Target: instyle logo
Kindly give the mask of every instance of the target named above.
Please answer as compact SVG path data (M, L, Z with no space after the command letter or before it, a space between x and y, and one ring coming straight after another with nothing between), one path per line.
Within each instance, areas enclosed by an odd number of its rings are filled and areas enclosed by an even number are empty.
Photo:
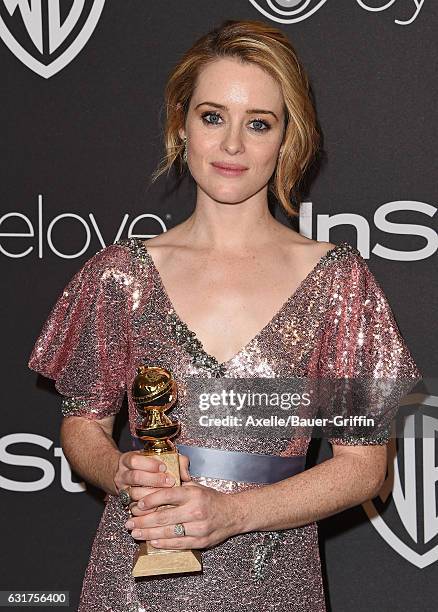
M328 2L328 0L249 0L254 7L267 18L280 23L291 24L299 22L309 18ZM357 5L363 9L370 12L380 12L390 10L396 11L400 5L399 13L394 13L402 18L394 18L395 23L399 25L410 25L416 20L423 7L425 0L409 0L410 4L405 0L356 0Z
M300 207L299 230L302 235L311 238L316 234L316 241L330 241L330 231L337 226L349 226L354 228L357 239L357 248L365 259L370 259L370 253L386 260L401 261L415 261L422 260L434 255L438 249L438 234L434 228L419 224L395 222L391 218L391 214L403 211L412 211L432 219L438 211L436 207L420 201L402 200L386 203L381 205L375 210L373 218L374 227L382 232L394 235L401 235L420 236L426 240L426 244L421 249L406 251L392 249L381 243L371 244L371 235L372 223L365 217L356 213L337 213L332 215L322 214L316 216L316 233L313 228L314 222L311 202L303 202Z
M60 4L60 0L51 0L47 3L40 0L0 0L0 36L11 51L21 62L37 74L47 79L60 71L74 59L87 43L97 25L106 0L72 0L67 15L64 2Z

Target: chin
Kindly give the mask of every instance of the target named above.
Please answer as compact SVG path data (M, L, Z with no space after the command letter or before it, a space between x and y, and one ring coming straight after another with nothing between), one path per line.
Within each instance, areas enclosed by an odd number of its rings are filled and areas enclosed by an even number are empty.
M241 192L230 193L230 192L225 193L223 192L213 192L207 193L211 199L217 202L224 204L238 204L247 200L255 194L252 191L248 193L239 191Z
M252 197L263 186L261 186L255 190L252 184L250 189L249 189L242 185L238 186L238 185L211 184L203 186L202 183L198 183L199 187L213 200L223 203L232 204L236 204L244 201Z

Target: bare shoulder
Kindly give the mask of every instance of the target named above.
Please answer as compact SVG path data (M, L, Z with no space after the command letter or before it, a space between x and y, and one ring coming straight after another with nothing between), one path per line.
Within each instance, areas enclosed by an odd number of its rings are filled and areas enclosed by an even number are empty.
M175 226L175 227L165 231L163 233L143 241L143 243L154 258L156 262L160 262L161 259L166 259L166 257L173 257L175 253L175 249L182 246L181 238L181 234L179 226Z
M313 240L295 232L288 232L285 236L284 247L295 261L299 260L305 266L311 266L315 264L327 253L339 245L330 242Z
M314 253L316 253L317 258L318 256L323 256L328 252L337 247L338 245L335 244L330 242L311 240L310 249L312 249Z
M148 239L143 241L147 246L149 250L150 246L152 249L174 245L177 241L179 233L178 227L174 227L160 234Z

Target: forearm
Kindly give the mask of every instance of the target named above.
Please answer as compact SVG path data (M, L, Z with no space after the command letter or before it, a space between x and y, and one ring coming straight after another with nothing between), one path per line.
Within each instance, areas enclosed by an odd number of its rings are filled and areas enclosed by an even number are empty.
M68 417L63 419L60 435L61 443L65 455L73 470L91 484L112 495L116 495L117 491L113 479L117 469L120 453L112 436L105 432L99 424L90 419L74 417Z
M236 493L231 495L235 513L235 533L242 533L253 531L265 531L285 529L297 527L322 519L359 504L375 495L381 484L376 477L375 470L369 469L360 457L343 455L334 457L292 477L273 484Z

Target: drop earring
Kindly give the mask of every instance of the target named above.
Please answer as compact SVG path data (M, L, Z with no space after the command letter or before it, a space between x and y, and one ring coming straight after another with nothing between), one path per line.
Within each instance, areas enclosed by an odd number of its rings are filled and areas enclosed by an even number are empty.
M183 140L184 140L183 160L185 162L183 163L187 163L187 137L185 136Z

